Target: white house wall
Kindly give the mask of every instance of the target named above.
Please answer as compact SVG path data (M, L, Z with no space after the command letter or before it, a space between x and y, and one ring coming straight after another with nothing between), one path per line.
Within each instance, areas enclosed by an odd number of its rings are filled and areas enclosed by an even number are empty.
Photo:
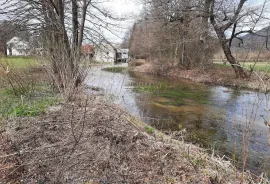
M113 48L111 47L108 47L104 48L97 48L95 51L95 53L94 58L96 62L109 62L113 63L115 59L115 52Z
M12 51L12 56L27 56L28 54L23 50L11 49ZM7 55L11 55L10 51L9 53L9 48L7 51Z

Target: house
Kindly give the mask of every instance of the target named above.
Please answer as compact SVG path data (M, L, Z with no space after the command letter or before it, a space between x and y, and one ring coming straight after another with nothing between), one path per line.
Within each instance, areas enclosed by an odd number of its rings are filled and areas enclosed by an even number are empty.
M13 37L12 39L7 42L7 55L20 56L25 56L29 55L30 51L29 43L18 37Z
M114 63L116 58L116 49L112 44L108 43L103 43L101 44L97 47L95 49L94 60L97 62L105 62Z

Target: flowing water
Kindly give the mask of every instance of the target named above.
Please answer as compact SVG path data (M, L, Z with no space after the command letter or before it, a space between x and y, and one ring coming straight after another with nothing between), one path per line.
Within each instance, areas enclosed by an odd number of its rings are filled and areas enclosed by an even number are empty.
M88 76L85 83L89 86L101 88L106 92L115 103L118 103L130 113L156 128L165 132L186 130L187 134L185 140L197 144L211 151L213 150L221 156L225 155L227 159L232 159L239 167L243 166L242 161L243 150L247 150L247 161L246 168L257 174L261 172L269 173L269 162L270 155L268 143L268 128L265 124L265 119L267 119L266 94L246 90L242 90L220 86L212 86L190 82L191 81L180 79L176 79L129 72L115 73L104 71L99 68L93 68Z

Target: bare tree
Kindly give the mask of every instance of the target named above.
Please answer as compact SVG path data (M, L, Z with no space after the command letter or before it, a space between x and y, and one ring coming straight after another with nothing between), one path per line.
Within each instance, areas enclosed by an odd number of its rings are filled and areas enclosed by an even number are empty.
M266 1L264 1L262 8L254 6L253 7L245 8L244 6L247 0L234 1L234 0L211 0L207 2L206 6L210 8L209 15L211 23L213 27L218 38L226 58L231 65L235 72L237 78L244 78L248 77L244 70L236 59L233 55L231 50L231 46L233 39L238 39L243 42L239 36L245 33L254 33L255 27L259 21L263 19L262 16L265 10L265 5ZM225 34L229 32L227 31L231 32L229 37ZM248 25L249 29L243 29L243 27L247 27ZM250 20L252 21L247 21L247 19Z
M159 0L157 1L146 1L145 10L142 14L142 18L134 26L131 38L131 52L133 53L141 49L145 53L139 55L144 55L148 57L154 58L161 61L158 63L166 63L170 61L170 65L177 66L182 68L189 69L196 67L205 67L211 63L210 60L214 42L210 42L211 37L209 33L208 12L202 13L204 9L204 5L203 1L171 0L170 1L164 0ZM142 42L144 46L141 46Z
M104 32L109 32L115 35L117 31L113 30L112 27L117 27L117 21L122 19L114 16L108 11L101 6L103 2L99 2L90 0L38 0L34 1L30 0L14 0L12 1L2 1L0 11L1 14L5 14L7 19L11 19L15 22L22 24L27 25L29 30L37 32L40 38L43 56L45 61L50 61L50 71L54 82L61 90L65 91L66 89L71 90L75 88L82 83L85 74L83 71L85 70L81 65L80 57L81 53L81 47L84 40L87 40L93 44L97 43L101 40L106 40Z
M244 70L233 54L231 47L236 39L243 43L242 35L248 33L255 34L257 25L261 22L268 19L265 15L267 5L265 0L263 4L257 5L254 3L246 4L247 0L159 0L155 1L151 0L144 0L146 9L142 14L141 20L137 22L133 29L133 33L131 37L131 52L135 52L135 48L143 50L146 56L158 58L163 57L162 61L167 60L174 61L180 67L188 68L199 67L205 67L212 63L211 56L217 49L217 41L223 50L226 58L234 70L237 78L245 78L249 76ZM143 47L140 44L147 42ZM150 35L154 35L152 38Z

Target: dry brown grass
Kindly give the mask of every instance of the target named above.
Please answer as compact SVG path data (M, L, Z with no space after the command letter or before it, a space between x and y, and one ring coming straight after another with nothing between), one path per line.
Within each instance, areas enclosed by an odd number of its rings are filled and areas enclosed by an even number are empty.
M135 59L129 62L129 66L140 66L145 64L146 62L146 60L144 59Z
M145 64L134 68L133 71L146 73L153 74L164 75L175 78L183 78L191 80L195 82L220 85L252 89L265 91L265 88L270 85L270 80L269 76L264 73L266 72L256 72L256 74L252 74L250 79L237 79L233 70L231 67L219 66L214 65L207 69L202 69L198 68L190 70L186 70L180 69L176 67L167 67L160 72L162 68L161 69L151 63L147 63Z
M235 171L229 162L226 162L219 158L210 156L201 149L193 145L190 145L167 136L155 130L153 134L149 135L144 130L145 124L132 117L120 108L106 102L103 96L92 95L86 101L84 97L76 98L76 102L65 104L53 111L37 118L28 119L22 118L10 120L7 126L0 136L0 151L1 155L0 160L0 180L3 183L118 183L172 183L239 183L240 179L239 175L234 175ZM251 181L249 175L245 175L245 182Z

